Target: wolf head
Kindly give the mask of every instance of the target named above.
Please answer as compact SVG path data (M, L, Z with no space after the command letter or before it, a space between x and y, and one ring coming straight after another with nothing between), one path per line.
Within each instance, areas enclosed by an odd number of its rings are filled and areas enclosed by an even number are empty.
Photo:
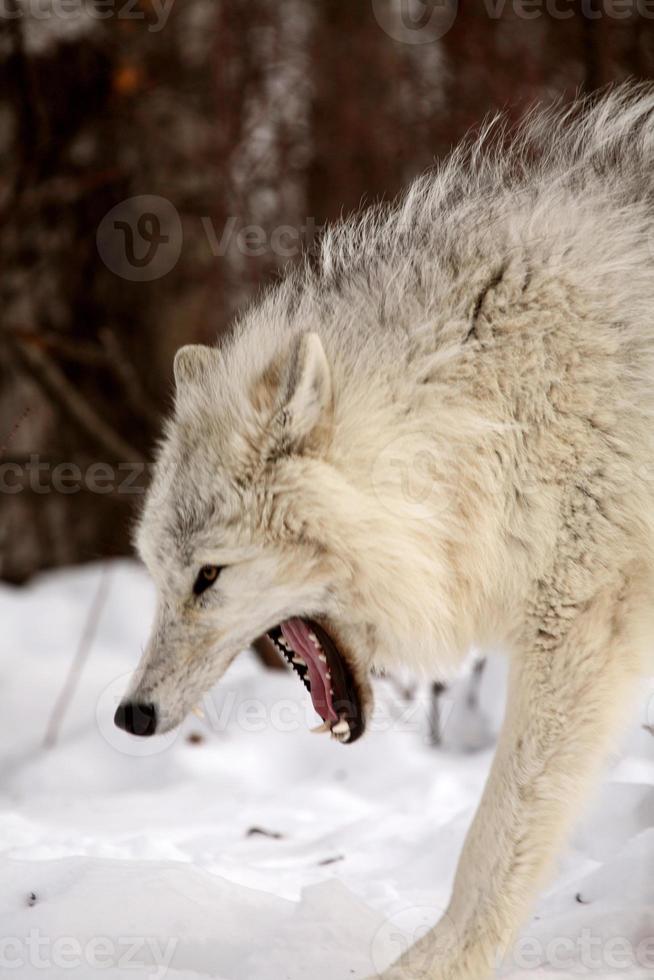
M342 473L329 461L334 421L334 394L331 370L320 338L309 332L275 338L273 349L262 350L254 338L219 349L192 345L178 351L174 367L176 393L174 414L167 425L137 534L137 547L157 587L158 607L150 641L128 694L116 712L116 724L135 734L148 735L173 729L224 672L235 656L255 639L267 632L310 689L315 709L339 741L352 741L363 732L371 698L367 675L371 651L369 623L353 606L355 569L342 548L343 529L335 517L350 491Z

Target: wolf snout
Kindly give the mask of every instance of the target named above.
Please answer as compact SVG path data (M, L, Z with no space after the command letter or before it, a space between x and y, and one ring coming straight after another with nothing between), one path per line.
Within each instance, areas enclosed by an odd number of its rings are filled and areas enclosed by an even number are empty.
M155 705L150 703L136 703L125 701L120 703L115 713L114 722L116 726L133 735L140 736L150 736L155 733L157 725L157 713Z

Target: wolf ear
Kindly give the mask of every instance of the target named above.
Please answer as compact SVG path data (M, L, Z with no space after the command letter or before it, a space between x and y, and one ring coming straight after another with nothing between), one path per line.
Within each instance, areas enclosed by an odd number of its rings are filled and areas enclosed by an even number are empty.
M297 338L292 347L281 382L282 400L280 419L284 442L295 449L309 448L316 444L331 419L332 399L331 373L321 340L316 333L306 333Z
M207 396L211 394L217 373L216 369L221 355L217 348L200 345L188 345L179 349L176 353L173 366L175 385L175 413L179 418L201 410L206 404Z
M185 387L190 386L198 387L207 381L216 363L217 350L208 346L198 345L186 345L178 350L175 356L173 369L175 382L178 393Z

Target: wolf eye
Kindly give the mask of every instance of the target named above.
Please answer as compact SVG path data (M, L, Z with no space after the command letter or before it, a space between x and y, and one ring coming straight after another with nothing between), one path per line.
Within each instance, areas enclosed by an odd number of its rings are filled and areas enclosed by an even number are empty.
M208 565L204 565L200 570L193 586L193 591L195 595L199 595L212 586L219 576L224 566Z

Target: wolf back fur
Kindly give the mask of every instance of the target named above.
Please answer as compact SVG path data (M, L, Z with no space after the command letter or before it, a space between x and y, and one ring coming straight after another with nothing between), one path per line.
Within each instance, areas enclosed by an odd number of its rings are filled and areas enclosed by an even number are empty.
M654 641L654 90L632 85L566 108L534 112L511 138L502 119L494 120L392 206L375 208L327 231L315 256L288 274L242 317L221 348L185 348L176 356L176 408L166 430L138 534L138 546L159 588L158 618L128 699L156 704L161 731L177 723L244 645L289 615L321 616L345 653L371 711L370 668L402 664L441 678L458 667L470 646L503 645L511 659L508 711L490 777L461 858L450 905L441 923L383 976L388 980L482 980L512 940L621 725ZM207 563L225 566L215 586L198 599L191 588L199 567Z

